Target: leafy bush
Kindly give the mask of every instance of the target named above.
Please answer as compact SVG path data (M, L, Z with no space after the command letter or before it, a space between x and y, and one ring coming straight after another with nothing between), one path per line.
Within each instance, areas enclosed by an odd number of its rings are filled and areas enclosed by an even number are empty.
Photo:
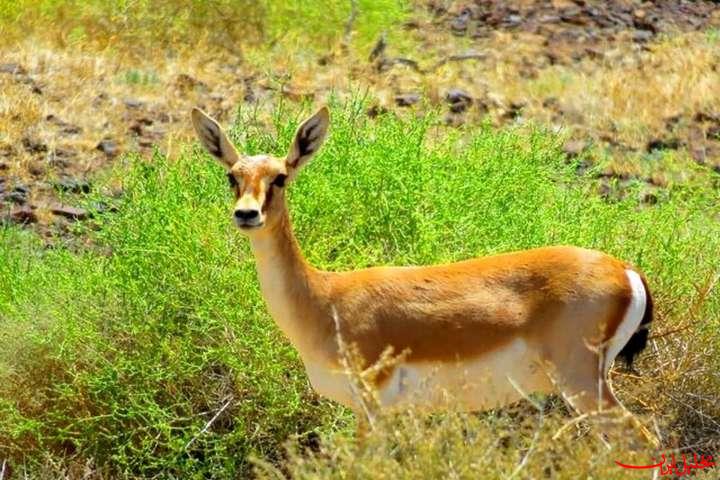
M11 228L0 231L0 409L0 457L29 472L91 467L106 476L231 477L248 474L250 455L283 464L285 439L296 434L311 444L313 437L347 436L352 420L347 411L312 394L297 356L266 314L246 241L230 226L230 196L222 170L198 148L190 148L175 162L157 154L151 159L133 158L130 172L118 171L125 186L118 213L99 216L99 231L87 231L95 246L79 253L60 247L46 250L35 235ZM654 207L641 207L631 191L626 200L608 203L590 194L590 182L562 158L555 138L543 132L494 131L487 126L458 133L437 125L435 117L407 120L388 115L368 120L361 104L335 105L329 142L290 188L290 208L299 240L311 262L322 268L349 269L378 264L435 263L542 245L566 243L602 249L636 264L647 273L658 300L657 333L691 322L691 331L656 339L639 364L644 380L618 376L620 396L635 410L662 417L670 445L681 445L698 432L705 446L717 445L720 433L706 417L718 417L717 404L705 401L720 394L717 364L720 296L702 293L717 273L720 225L713 217L718 192L676 186ZM298 116L278 111L274 133L247 128L244 114L231 131L247 151L285 153ZM444 430L455 438L443 452L449 463L477 447L460 442L459 434ZM400 421L400 437L416 441L405 429L412 418ZM349 450L367 461L370 450ZM555 448L569 450L573 444L568 440ZM350 465L345 449L339 465ZM477 421L487 429L490 416ZM386 440L396 433L377 433Z

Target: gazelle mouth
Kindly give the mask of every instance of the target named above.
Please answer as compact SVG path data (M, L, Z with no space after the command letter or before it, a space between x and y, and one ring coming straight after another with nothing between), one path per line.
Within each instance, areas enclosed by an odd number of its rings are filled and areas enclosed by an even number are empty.
M235 223L238 228L242 230L250 230L258 228L263 226L265 222L253 223L248 223L236 220Z

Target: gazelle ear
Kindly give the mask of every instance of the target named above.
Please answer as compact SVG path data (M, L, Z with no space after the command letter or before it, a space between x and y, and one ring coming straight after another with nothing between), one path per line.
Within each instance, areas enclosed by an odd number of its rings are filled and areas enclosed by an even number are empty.
M208 152L219 160L226 168L230 168L239 160L239 155L224 131L216 121L204 112L198 108L193 108L191 116L194 128L200 140Z
M318 151L326 136L329 124L329 111L327 107L323 106L313 115L304 121L297 130L293 143L290 148L286 161L288 171L290 178L294 177L299 169Z

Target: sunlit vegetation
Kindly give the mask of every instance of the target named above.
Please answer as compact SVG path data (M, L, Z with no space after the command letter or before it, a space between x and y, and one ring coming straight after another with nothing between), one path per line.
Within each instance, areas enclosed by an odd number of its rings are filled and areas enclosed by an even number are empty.
M234 477L247 475L255 463L297 471L299 478L331 478L341 471L350 478L412 478L430 463L438 476L461 468L460 478L476 478L477 469L490 469L499 477L515 470L530 447L524 478L532 478L548 464L559 479L612 470L616 455L648 456L650 451L619 449L607 452L583 429L571 429L557 442L549 439L569 418L559 402L549 402L542 414L528 406L479 416L441 416L430 423L413 414L381 425L366 444L354 443L352 414L312 393L296 354L275 327L263 304L246 241L230 226L230 195L222 169L198 148L187 147L177 160L132 158L129 170L115 170L125 190L116 214L99 214L88 234L93 246L76 253L61 247L46 250L33 234L12 228L3 230L0 245L0 316L2 323L0 362L0 457L34 475L89 469L102 476ZM656 422L668 449L688 445L704 451L717 447L720 431L707 418L717 418L717 363L719 297L707 293L718 273L714 252L720 251L720 226L713 218L713 192L689 187L672 188L656 206L642 207L634 195L611 204L589 194L590 183L560 156L556 139L544 132L494 131L486 126L455 133L439 125L435 116L409 121L390 115L368 120L360 103L334 105L332 129L327 145L290 188L290 209L301 245L312 263L327 269L351 269L368 265L434 263L541 245L567 243L603 249L641 267L651 279L659 310L654 334L688 328L655 340L638 365L639 375L614 374L619 395L645 422ZM297 113L279 111L273 131L257 130L242 112L230 132L247 152L284 152L296 123ZM301 446L321 442L320 458L286 453L285 442L296 435ZM579 463L567 462L571 450L585 459ZM504 447L493 450L496 441L507 436ZM220 411L219 417L204 431L207 422ZM538 428L539 414L550 419Z

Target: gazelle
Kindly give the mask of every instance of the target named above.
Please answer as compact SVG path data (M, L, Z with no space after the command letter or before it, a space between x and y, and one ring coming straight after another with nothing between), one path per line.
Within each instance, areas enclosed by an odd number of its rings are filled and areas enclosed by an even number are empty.
M272 317L299 353L315 391L360 413L361 406L342 364L338 338L355 346L366 366L375 363L387 347L406 353L403 360L375 379L381 405L394 405L409 401L440 409L441 403L437 390L446 390L467 410L481 410L517 401L525 393L558 391L580 414L621 407L608 382L608 371L618 355L630 364L647 343L647 325L652 319L653 303L644 276L627 264L601 252L568 246L546 247L434 266L378 267L346 272L325 272L308 265L294 236L286 203L285 189L322 145L329 127L329 112L325 106L300 125L285 159L266 154L250 156L238 152L217 122L198 109L192 111L192 122L205 148L225 167L234 196L233 220L238 229L248 237L256 262L260 286Z

